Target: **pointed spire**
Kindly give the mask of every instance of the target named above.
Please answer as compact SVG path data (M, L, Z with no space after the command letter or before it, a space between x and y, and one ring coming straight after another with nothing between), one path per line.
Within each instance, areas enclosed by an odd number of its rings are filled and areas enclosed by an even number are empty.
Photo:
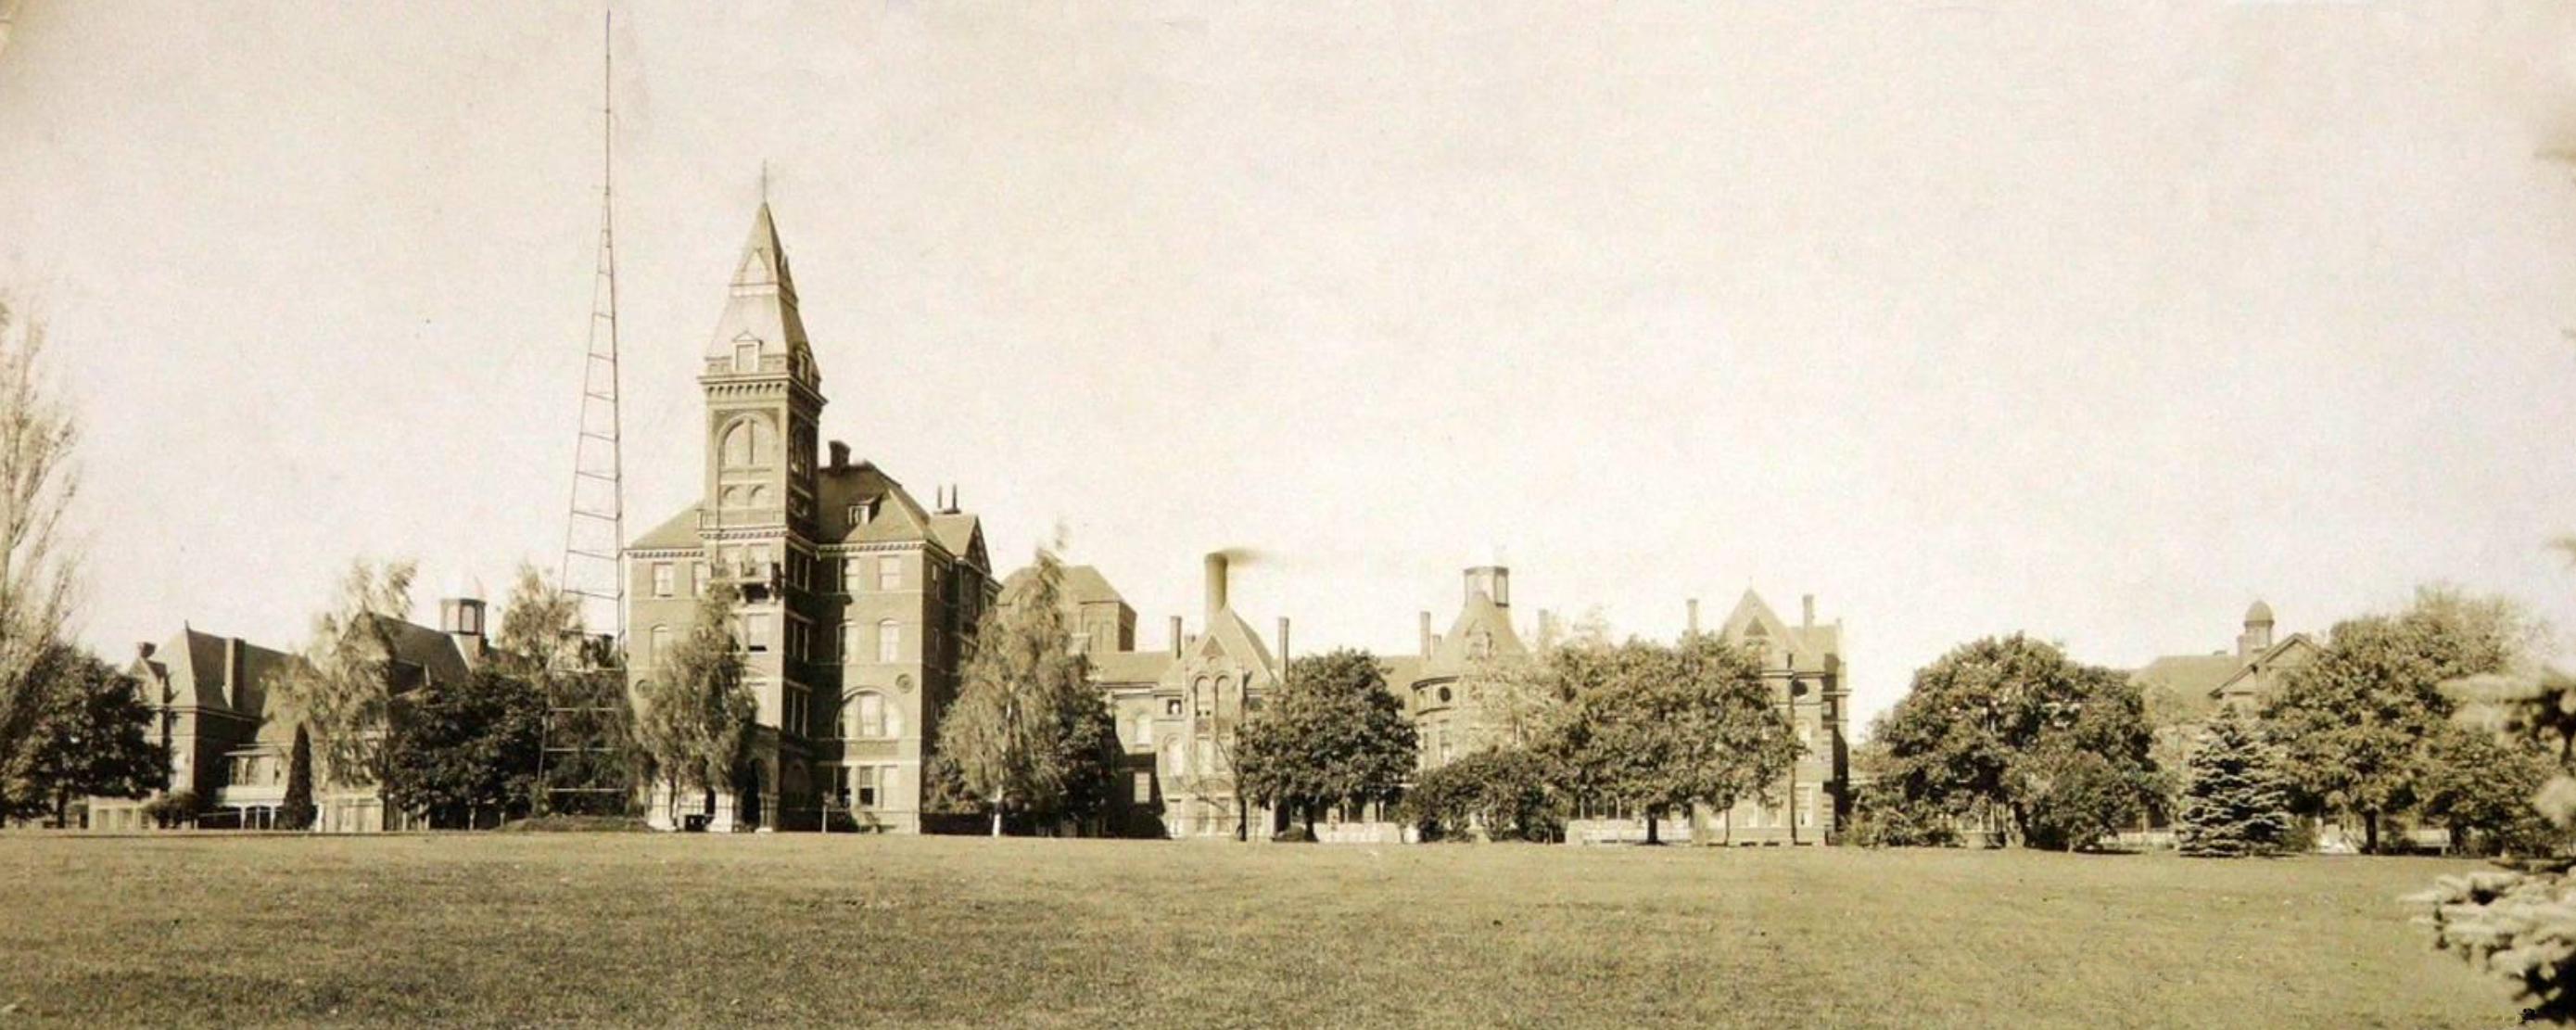
M785 374L819 390L819 376L802 323L790 266L769 205L764 201L757 209L749 235L737 259L725 311L704 355L707 375L717 377Z

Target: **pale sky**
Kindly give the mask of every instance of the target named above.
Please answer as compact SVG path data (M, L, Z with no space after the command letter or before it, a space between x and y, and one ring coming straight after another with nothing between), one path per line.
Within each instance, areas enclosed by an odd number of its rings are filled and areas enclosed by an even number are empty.
M2395 604L2432 579L2520 597L2561 627L2576 626L2576 577L2541 544L2576 529L2576 175L2544 154L2576 144L2576 9L2557 4L2247 2L2201 5L1352 5L1311 13L1264 5L615 5L630 533L691 503L701 446L695 372L758 196L763 159L829 398L823 426L917 492L956 482L1006 571L1058 523L1139 609L1140 644L1158 646L1167 614L1198 618L1200 553L1240 545L1271 556L1236 572L1235 605L1262 628L1291 615L1298 647L1411 648L1416 610L1456 613L1461 567L1503 557L1521 616L1598 606L1621 631L1670 638L1694 596L1717 618L1750 585L1793 620L1801 593L1844 621L1863 715L1892 705L1917 667L1972 637L2026 629L2105 665L2229 647L2246 604L2267 598L2287 633ZM58 369L85 418L86 641L114 657L193 625L293 647L353 556L420 559L422 619L455 583L499 595L518 561L559 562L597 216L598 5L199 5L27 0L0 55L0 284L50 319Z

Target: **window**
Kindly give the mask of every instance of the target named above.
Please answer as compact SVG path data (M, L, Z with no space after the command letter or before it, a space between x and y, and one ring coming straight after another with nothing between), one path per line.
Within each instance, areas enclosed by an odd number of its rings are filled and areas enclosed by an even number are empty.
M1150 804L1153 798L1153 773L1139 770L1133 774L1133 803L1140 805Z
M646 665L657 664L668 659L673 640L671 627L664 625L656 625L650 632L648 648L645 658Z
M1487 631L1480 629L1469 636L1468 647L1468 653L1471 658L1484 658L1489 656L1491 652L1491 636Z
M1131 739L1134 744L1140 746L1150 745L1152 727L1152 721L1150 715L1139 713L1134 720Z
M1176 738L1166 742L1164 748L1164 765L1167 775L1179 776L1188 773L1188 752L1182 740Z
M1173 698L1165 700L1165 716L1176 717L1182 715L1182 703L1180 699Z
M870 505L862 503L848 506L845 513L847 523L854 528L868 525L872 513Z
M757 341L740 341L735 344L733 360L733 372L750 372L757 371L759 363L759 345Z
M851 736L866 738L876 738L886 736L886 710L882 695L872 692L862 692L854 699Z
M692 596L704 596L706 592L710 573L709 564L705 561L694 562Z
M754 652L764 652L768 650L769 618L768 613L746 613L742 619L743 643L748 650Z
M787 731L801 736L806 733L810 711L810 693L802 688L790 688L783 699L785 709L783 727Z
M720 451L723 468L765 467L770 463L774 442L774 434L765 421L757 418L744 418L733 423L722 433Z
M901 646L899 625L892 618L878 622L878 661L882 663L890 663L899 661Z
M877 590L890 592L901 588L901 558L888 556L878 558Z
M857 799L857 807L864 809L876 809L882 801L880 792L883 766L861 766L854 769Z
M1440 703L1446 704L1452 702L1452 689L1448 686L1444 685L1437 689L1437 698Z
M845 621L840 625L841 654L844 661L856 661L860 659L862 652L858 637L859 623Z

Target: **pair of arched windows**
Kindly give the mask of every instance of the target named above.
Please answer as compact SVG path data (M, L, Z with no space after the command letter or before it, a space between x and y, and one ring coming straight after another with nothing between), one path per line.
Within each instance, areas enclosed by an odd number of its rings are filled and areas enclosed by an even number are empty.
M721 465L726 468L748 468L765 467L771 464L776 447L775 432L763 418L742 418L729 425L720 436Z

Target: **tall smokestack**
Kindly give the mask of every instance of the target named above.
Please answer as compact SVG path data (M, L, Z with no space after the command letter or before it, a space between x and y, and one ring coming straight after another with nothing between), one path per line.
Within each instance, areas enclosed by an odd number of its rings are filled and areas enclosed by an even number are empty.
M1695 638L1701 634L1700 603L1698 599L1692 598L1687 600L1687 632L1690 637Z
M1180 657L1184 651L1183 620L1181 616L1174 615L1169 618L1169 647L1172 655L1176 658Z
M1228 608L1228 558L1221 552L1210 552L1205 558L1206 621L1211 628L1216 624L1218 614Z
M1811 594L1802 595L1802 628L1812 628L1815 623L1815 595Z
M1434 649L1432 626L1432 614L1427 610L1419 612L1419 645L1420 655L1424 658L1430 658Z

